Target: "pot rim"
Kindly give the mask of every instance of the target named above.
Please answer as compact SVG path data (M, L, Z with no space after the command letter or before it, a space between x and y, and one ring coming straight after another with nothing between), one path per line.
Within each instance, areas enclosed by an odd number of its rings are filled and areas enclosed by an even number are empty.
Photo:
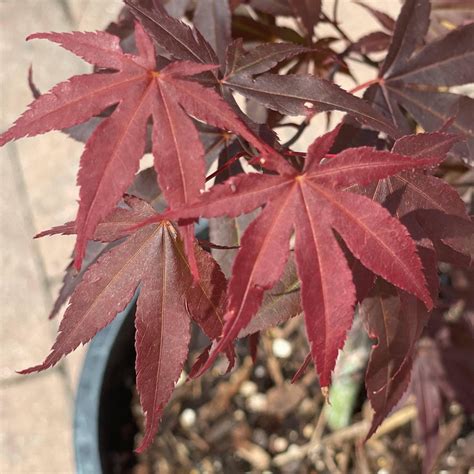
M100 452L99 437L99 413L104 374L109 363L111 351L118 334L131 311L133 311L137 297L136 293L124 310L117 314L113 321L99 332L90 342L82 368L75 400L73 431L76 469L78 474L99 474L103 472Z

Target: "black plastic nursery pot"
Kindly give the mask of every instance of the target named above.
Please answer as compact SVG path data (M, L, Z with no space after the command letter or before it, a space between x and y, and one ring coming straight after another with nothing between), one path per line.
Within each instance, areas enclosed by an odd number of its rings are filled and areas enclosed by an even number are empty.
M137 463L134 447L135 436L139 430L132 412L131 406L135 383L135 334L134 319L138 292L122 313L118 314L112 322L95 336L89 345L82 370L76 396L74 420L74 448L77 474L107 474L127 472ZM207 219L202 219L196 226L196 237L205 239L209 237Z
M83 367L76 397L74 424L74 443L77 474L93 474L126 472L137 462L134 453L134 439L138 429L133 417L131 408L132 390L135 376L134 365L135 360L134 339L134 327L135 299L121 312L111 324L98 333L89 346Z

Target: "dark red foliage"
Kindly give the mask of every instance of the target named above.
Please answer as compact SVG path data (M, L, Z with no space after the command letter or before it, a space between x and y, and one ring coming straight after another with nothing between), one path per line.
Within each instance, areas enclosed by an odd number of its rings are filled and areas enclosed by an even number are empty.
M233 177L204 195L192 205L166 213L168 218L216 217L223 215L234 217L266 204L264 210L251 224L242 238L241 249L235 260L232 277L229 284L226 323L221 340L213 355L229 344L250 321L260 305L264 291L273 287L281 275L289 253L288 241L292 233L296 233L295 256L302 287L301 295L308 336L322 387L329 385L337 354L342 345L352 321L355 293L348 265L332 231L337 231L355 256L369 269L420 298L431 309L432 303L421 270L421 263L416 254L414 244L401 224L390 217L387 211L367 199L340 191L351 184L367 182L395 174L402 169L431 166L437 162L439 158L415 159L363 147L344 151L326 163L320 164L335 140L337 129L316 141L309 149L302 172L295 171L288 175L252 175ZM213 360L212 355L204 368Z
M473 270L458 269L453 272L450 288L441 292L442 300L439 308L434 311L418 345L411 383L411 391L415 394L418 411L417 428L418 436L425 447L423 470L427 473L431 472L440 454L438 430L447 402L457 401L470 416L474 413L474 387L472 383L474 375L474 303L472 287L474 276ZM456 314L460 304L463 308L462 313Z
M406 0L397 20L359 1L357 6L376 19L381 28L352 42L338 19L328 14L322 0L201 0L127 0L119 19L102 32L36 33L27 38L52 40L94 66L91 74L75 76L41 95L28 76L35 99L21 117L0 136L0 146L14 139L60 130L85 143L78 176L80 198L76 219L37 235L77 234L73 263L69 265L51 317L69 300L56 341L44 362L21 373L44 370L93 337L137 295L136 328L136 384L146 419L146 433L139 450L147 448L157 431L159 419L186 362L192 322L210 338L189 374L193 378L209 368L219 353L225 352L231 369L235 362L233 344L237 338L249 337L250 352L256 356L259 333L303 312L310 352L296 379L313 360L325 394L358 303L374 347L366 372L367 395L375 412L370 437L411 386L419 408L419 434L425 445L425 471L433 465L437 451L437 431L445 401L458 400L469 412L474 396L464 385L472 373L472 298L462 294L466 314L452 322L444 313L457 295L439 295L438 262L468 266L474 261L474 226L465 201L451 184L473 156L474 99L448 88L474 82L474 24L451 13L452 31L440 31L442 1ZM347 113L341 124L317 139L302 153L290 149L311 121L322 120L335 109ZM374 79L347 92L334 83L335 73L351 75L351 59L365 62L374 72ZM194 225L200 217L209 218L210 242L194 238ZM138 173L140 160L147 151L153 153L153 168ZM280 144L276 133L282 126L294 130L294 138ZM233 93L241 93L257 123L238 106ZM333 26L334 37L315 36L321 22ZM294 28L280 26L276 18L292 17ZM340 38L347 44L343 51L332 49ZM352 93L367 87L363 100ZM372 58L386 50L381 62ZM186 15L192 27L178 19Z
M474 82L474 23L469 23L450 32L445 36L422 47L424 38L429 26L430 0L406 0L395 26L392 41L385 59L380 68L378 84L367 91L366 98L370 98L383 111L388 114L401 130L407 132L411 129L404 110L427 131L435 131L444 125L448 120L454 119L448 129L467 138L467 143L460 147L459 151L466 160L474 160L474 130L472 124L474 113L474 100L466 96L456 94L441 89Z
M376 339L378 343L374 346L366 374L366 384L368 397L375 412L371 428L367 436L371 436L386 417L396 405L409 386L412 367L416 349L416 345L428 318L428 313L415 298L383 282L379 281L372 294L364 300L361 306L361 310L366 323L369 336Z

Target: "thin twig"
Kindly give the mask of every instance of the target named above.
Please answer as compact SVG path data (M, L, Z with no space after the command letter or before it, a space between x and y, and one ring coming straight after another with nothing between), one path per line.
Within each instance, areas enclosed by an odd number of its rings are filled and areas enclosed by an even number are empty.
M246 152L239 152L228 160L228 161L214 172L208 176L206 178L206 182L217 176L219 174L228 168L237 161L237 160L246 155Z
M337 16L338 12L338 6L339 0L335 0L334 2L333 9L333 22L336 24L338 24Z
M275 128L282 128L287 127L298 128L300 124L292 123L280 123L282 124L277 124L272 127Z
M293 145L301 136L304 132L307 127L308 127L309 123L304 120L301 124L298 125L297 130L293 137L286 142L282 144L282 148L287 148Z

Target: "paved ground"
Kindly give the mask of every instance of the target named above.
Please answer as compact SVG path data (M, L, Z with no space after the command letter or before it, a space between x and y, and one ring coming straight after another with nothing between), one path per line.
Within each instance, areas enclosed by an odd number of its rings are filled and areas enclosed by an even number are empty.
M74 473L72 445L72 413L74 389L84 352L80 350L60 366L37 376L18 376L14 371L42 361L54 339L57 323L47 321L48 312L62 277L62 272L72 248L72 241L67 238L53 238L34 242L31 238L37 231L74 218L77 194L75 176L82 146L57 132L45 136L24 140L1 149L0 170L0 214L1 224L0 239L2 287L1 297L0 368L0 473ZM24 109L31 99L26 80L27 67L32 64L37 85L44 90L74 74L88 71L87 65L61 49L44 41L25 42L24 37L38 31L90 30L103 27L119 8L120 0L5 0L0 3L1 116L0 130L4 130Z
M40 362L47 353L54 339L57 323L47 321L47 315L62 277L62 272L72 248L72 240L64 237L33 241L30 237L37 232L73 218L76 207L77 190L75 186L75 176L82 146L60 133L50 134L13 143L0 150L0 262L2 285L0 305L0 473L74 473L71 429L74 392L84 352L79 350L58 367L36 376L19 376L14 371ZM4 130L25 108L32 98L25 79L29 65L33 64L36 81L41 90L46 90L57 82L75 74L87 71L87 65L61 49L44 41L23 42L29 33L41 31L91 30L103 27L118 10L121 0L0 0L0 81L1 103L0 130ZM354 14L345 20L351 22L347 31L356 39L365 28L375 29L376 25L360 8L350 6ZM398 10L399 0L371 0L371 4L388 11ZM342 18L350 1L340 1ZM367 71L360 70L358 79L367 80Z

